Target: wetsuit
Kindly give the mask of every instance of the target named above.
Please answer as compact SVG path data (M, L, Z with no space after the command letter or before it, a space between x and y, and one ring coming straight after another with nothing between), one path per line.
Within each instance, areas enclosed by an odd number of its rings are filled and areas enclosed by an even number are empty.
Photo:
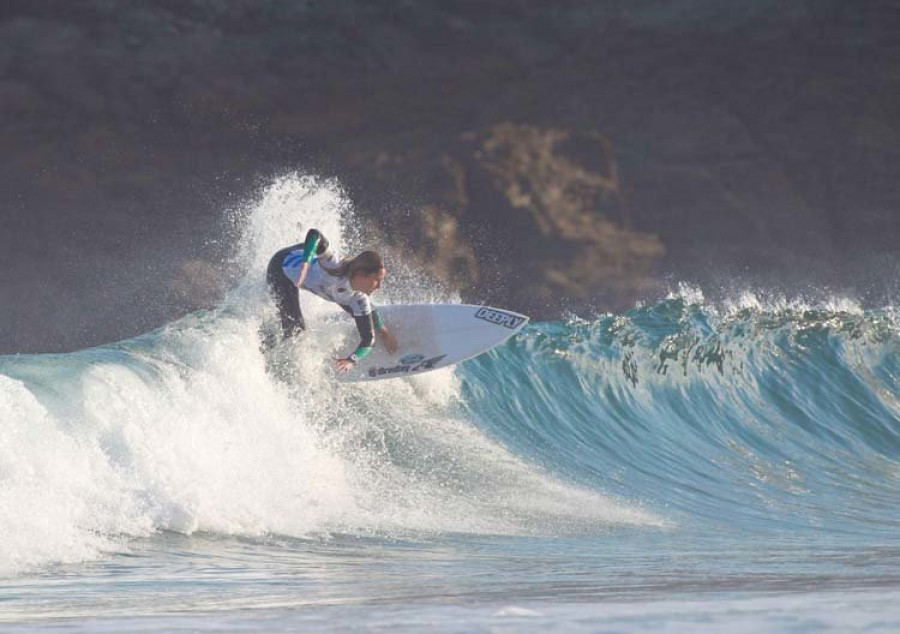
M306 327L300 307L297 283L301 267L305 263L310 265L302 288L325 299L336 303L354 318L360 335L360 344L350 358L355 361L370 354L375 344L375 331L383 325L367 294L353 290L349 278L331 274L326 269L337 270L342 264L334 250L330 249L327 239L316 229L310 229L303 243L281 249L271 258L267 271L267 280L278 309L284 337L289 338Z

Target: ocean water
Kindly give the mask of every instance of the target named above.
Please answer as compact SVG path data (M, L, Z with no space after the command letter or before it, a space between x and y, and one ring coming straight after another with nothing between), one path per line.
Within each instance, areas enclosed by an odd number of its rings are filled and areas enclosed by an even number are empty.
M789 300L746 294L713 305L691 288L623 314L533 324L500 348L450 370L365 385L339 384L328 369L329 358L353 345L329 326L334 307L304 296L311 329L299 340L264 355L257 344L273 317L262 278L269 255L313 225L350 251L368 242L338 184L288 176L233 214L235 255L228 265L239 280L221 303L133 339L69 354L0 356L0 632L192 632L395 631L462 632L900 632L900 510L896 501L900 469L900 317L892 307L865 311L847 299ZM380 302L456 301L420 275L395 263Z

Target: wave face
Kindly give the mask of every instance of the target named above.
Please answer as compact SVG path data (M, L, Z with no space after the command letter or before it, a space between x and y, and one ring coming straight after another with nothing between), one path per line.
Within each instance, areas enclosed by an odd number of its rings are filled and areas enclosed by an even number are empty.
M893 310L862 311L850 305L815 308L772 303L764 307L752 295L725 309L706 306L697 294L685 293L660 303L592 321L537 324L503 350L467 367L465 398L469 408L492 428L493 434L520 455L588 485L651 502L681 524L718 531L811 531L830 534L895 535L900 522L896 494L900 472L900 384L900 325Z
M259 349L259 333L274 317L263 279L268 257L315 225L346 251L368 245L339 186L306 178L284 178L233 218L238 229L233 263L241 279L219 308L198 312L138 338L71 354L0 356L0 574L13 574L60 562L82 561L126 548L129 539L166 531L236 535L284 535L323 540L332 534L410 536L434 534L577 535L641 528L690 531L893 535L900 521L895 500L898 476L898 322L893 310L862 311L851 304L813 307L743 298L732 306L711 306L689 291L620 316L532 325L501 348L452 370L366 385L340 385L327 370L330 357L351 346L326 323L335 309L312 297L303 297L311 331L267 358ZM452 297L394 261L384 302L454 301Z

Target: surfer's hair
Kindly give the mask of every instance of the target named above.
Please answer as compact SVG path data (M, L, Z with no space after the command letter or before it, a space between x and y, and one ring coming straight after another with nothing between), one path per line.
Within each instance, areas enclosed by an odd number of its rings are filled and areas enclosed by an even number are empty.
M334 276L352 278L357 274L370 275L378 273L380 270L385 268L383 258L378 252L372 251L364 251L355 257L342 260L340 265L335 268L328 268L323 266L326 272Z

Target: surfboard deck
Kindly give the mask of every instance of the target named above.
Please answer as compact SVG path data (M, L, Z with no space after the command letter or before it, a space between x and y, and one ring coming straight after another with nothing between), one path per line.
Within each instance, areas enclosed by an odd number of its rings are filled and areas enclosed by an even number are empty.
M529 321L528 317L514 312L486 306L454 304L423 304L419 305L393 305L377 307L383 321L396 337L399 348L396 353L390 354L383 348L383 342L378 341L374 351L348 372L337 375L340 380L352 382L380 380L414 375L450 366L483 353L499 345L521 330ZM358 337L355 326L350 322L349 341Z

